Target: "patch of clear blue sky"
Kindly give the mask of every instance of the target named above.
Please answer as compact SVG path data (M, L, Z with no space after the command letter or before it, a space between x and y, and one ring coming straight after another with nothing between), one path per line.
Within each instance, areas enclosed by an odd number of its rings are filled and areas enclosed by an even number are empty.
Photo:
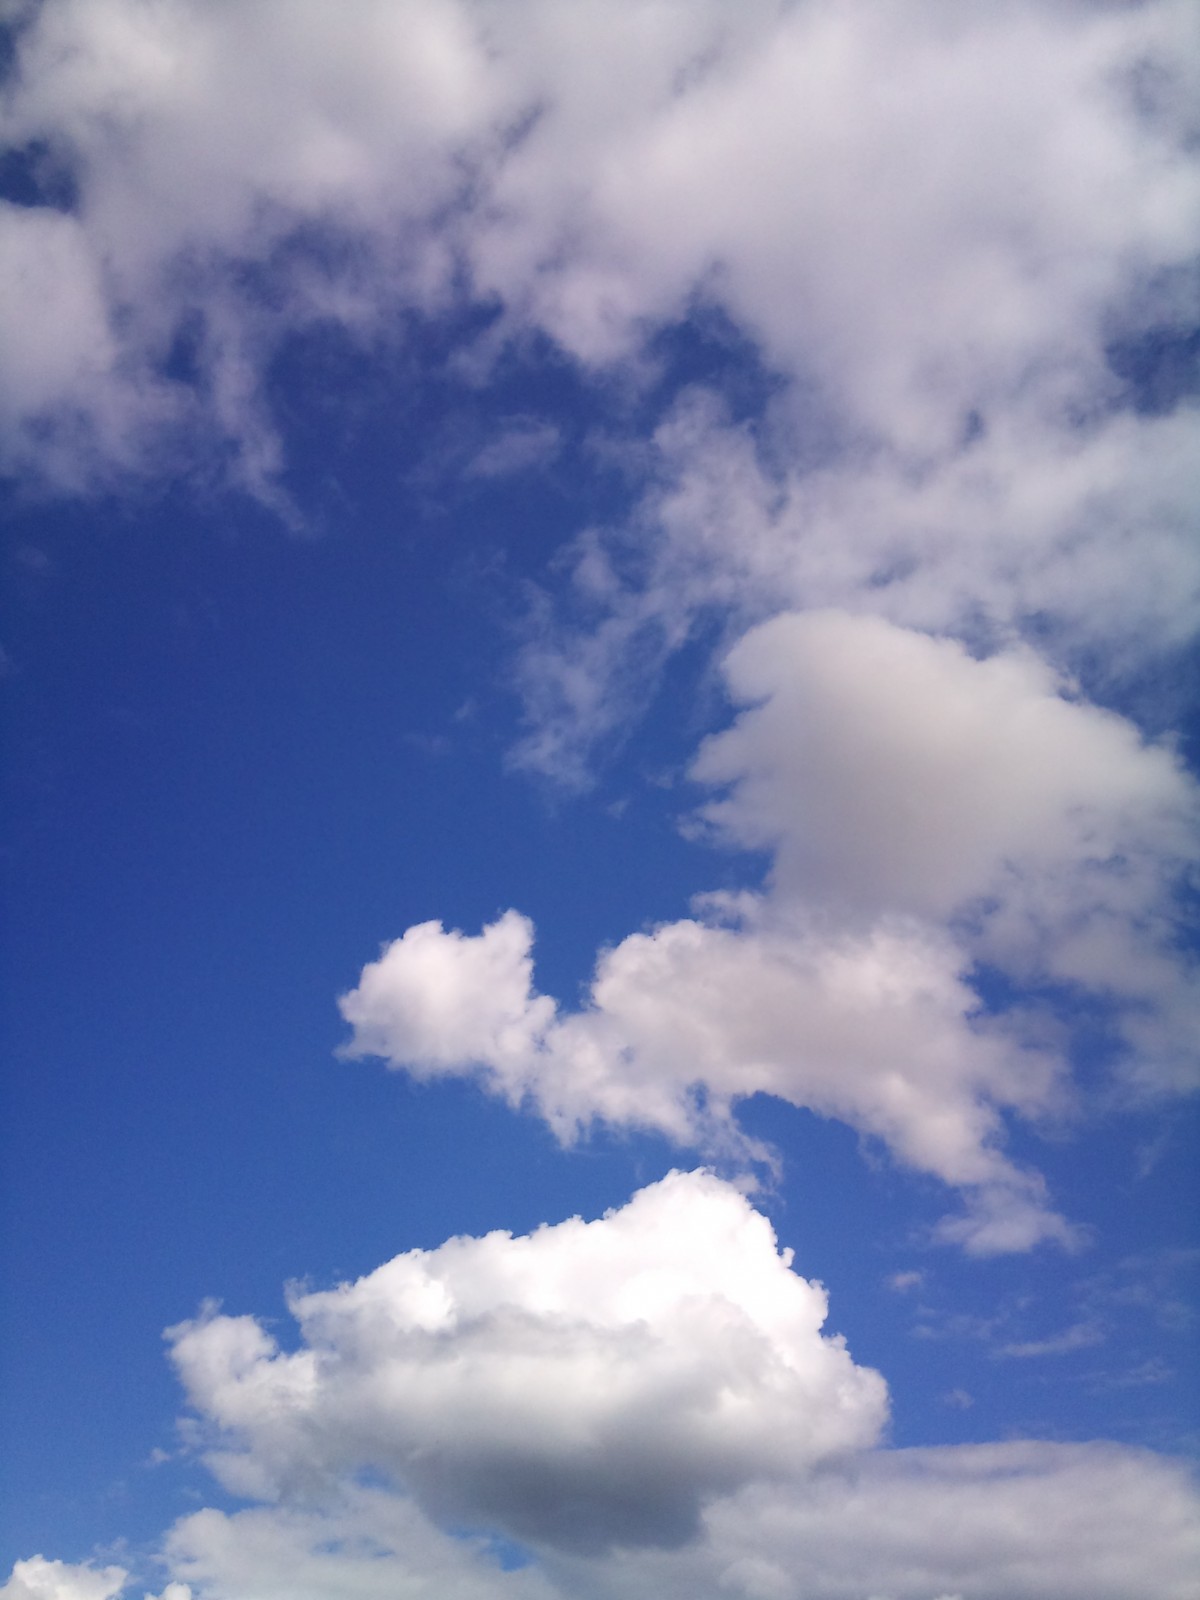
M374 355L320 330L282 350L267 387L287 445L286 485L312 529L297 539L244 499L183 486L79 504L5 498L6 799L7 985L5 1430L12 1454L0 1562L40 1549L70 1560L120 1536L151 1543L175 1515L222 1496L194 1464L147 1465L152 1450L172 1450L180 1396L157 1336L213 1295L230 1311L268 1316L286 1343L285 1280L328 1283L449 1235L599 1213L681 1160L658 1139L600 1137L564 1154L541 1126L458 1084L420 1088L372 1063L338 1063L336 998L383 941L430 917L472 931L511 904L535 918L539 984L571 1003L602 946L651 921L681 915L693 891L754 880L762 863L703 850L676 831L687 793L644 782L646 761L681 768L701 731L694 708L706 658L699 646L673 663L647 720L584 800L555 798L503 767L517 724L510 679L513 620L552 556L582 526L621 519L637 489L586 450L597 429L631 439L647 433L685 383L714 383L736 416L757 417L775 387L748 344L713 312L661 335L641 385L590 384L546 346L511 354L482 388L462 385L451 358L491 317L486 309L420 325ZM1090 1254L975 1263L923 1248L918 1236L953 1200L864 1153L852 1132L758 1098L744 1120L785 1152L782 1184L762 1200L802 1271L830 1287L832 1326L892 1383L897 1443L996 1438L1007 1431L1130 1438L1178 1449L1189 1399L1185 1304L1197 1219L1181 1121L1117 1118L1055 1146L1014 1129L1014 1152L1043 1166L1064 1211L1097 1230ZM470 479L464 468L503 418L550 418L564 443L548 470L501 480ZM998 1355L1091 1318L1101 1337L1051 1360ZM199 326L181 327L176 375L201 381ZM898 1270L925 1274L903 1294L884 1284Z

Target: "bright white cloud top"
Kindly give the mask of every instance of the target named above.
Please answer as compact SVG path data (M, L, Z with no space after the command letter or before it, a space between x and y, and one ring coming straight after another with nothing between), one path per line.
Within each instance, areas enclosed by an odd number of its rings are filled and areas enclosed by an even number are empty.
M263 1310L172 1314L170 1356L190 1407L177 1447L226 1497L181 1514L152 1545L24 1544L0 1600L1190 1600L1200 1565L1194 1430L1136 1430L1114 1396L1174 1383L1184 1363L1125 1333L1121 1364L1073 1369L1074 1394L1112 1407L1112 1439L1053 1417L1014 1377L1003 1430L964 1437L891 1409L914 1357L894 1329L858 1351L883 1300L917 1342L979 1345L994 1375L1115 1341L1120 1316L1181 1337L1196 1317L1171 1277L1200 1253L1143 1198L1198 1089L1200 787L1195 763L1195 661L1200 622L1200 38L1190 0L19 0L4 11L0 52L0 484L20 583L57 582L56 507L92 507L173 537L184 500L304 535L291 549L350 549L325 568L329 604L303 614L304 655L286 656L258 596L253 621L190 591L187 607L132 587L128 610L171 615L178 637L237 639L222 716L243 700L255 722L250 765L232 759L218 798L234 798L214 857L251 906L276 857L288 881L306 878L315 836L337 869L258 931L255 967L205 997L206 1020L286 964L343 990L341 1058L381 1058L417 1143L465 1104L536 1147L556 1172L599 1170L622 1200L560 1190L514 1227L529 1144L489 1201L488 1221L428 1221L468 1189L485 1144L464 1146L370 1268L282 1229L274 1246L297 1341ZM204 687L155 708L114 690L79 749L106 748L118 729L169 726L194 763L173 788L150 761L96 805L130 818L200 815ZM389 441L371 527L422 549L396 600L381 577L361 581L361 627L336 612L353 553L355 442L376 426ZM559 817L654 812L691 879L637 895L600 886L654 877L649 833L549 889L567 856ZM843 1338L837 1294L780 1240L783 1215L803 1179L811 1211L802 1226L845 1255L863 1193L885 1172L904 1219L856 1240ZM505 650L503 707L433 592L470 570ZM347 706L322 697L346 656L360 663L353 728L398 779L385 804L335 736ZM428 768L487 725L486 759L443 825ZM806 1145L795 1111L860 1140L859 1180L840 1189ZM448 886L351 907L349 873L401 881L401 861L429 855ZM51 694L17 649L9 675L30 727L53 721ZM299 1127L291 1101L267 1086L238 1123ZM31 761L28 792L69 785L85 763ZM402 691L378 637L412 635L414 667ZM334 771L343 792L307 835L297 820ZM148 1003L96 1014L100 1048ZM949 1354L939 1405L969 1412ZM383 1073L329 1066L342 1096ZM298 1140L293 1206L319 1166ZM106 908L81 920L90 948L111 938ZM241 531L210 558L254 567ZM518 843L506 796L519 789L532 843ZM436 732L391 732L425 701ZM62 672L86 683L86 653L63 646ZM1094 1150L1086 1181L1056 1157ZM1151 1130L1115 1156L1118 1123ZM155 941L111 947L133 969ZM294 677L293 722L270 686Z

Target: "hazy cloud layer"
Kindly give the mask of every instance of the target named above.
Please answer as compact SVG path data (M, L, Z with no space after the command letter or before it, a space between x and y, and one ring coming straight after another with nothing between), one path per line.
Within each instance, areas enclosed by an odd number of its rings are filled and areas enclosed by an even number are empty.
M617 1549L599 1558L542 1551L539 1565L501 1572L486 1547L440 1535L409 1503L379 1492L351 1491L337 1506L324 1511L264 1508L228 1515L210 1509L183 1520L173 1531L169 1545L173 1568L192 1585L199 1600L327 1600L334 1594L382 1600L411 1595L468 1600L492 1594L530 1600L859 1600L866 1594L903 1600L1124 1600L1192 1600L1200 1527L1195 1489L1180 1468L1142 1452L1109 1446L1017 1444L877 1453L840 1472L718 1500L706 1510L701 1538L680 1550Z

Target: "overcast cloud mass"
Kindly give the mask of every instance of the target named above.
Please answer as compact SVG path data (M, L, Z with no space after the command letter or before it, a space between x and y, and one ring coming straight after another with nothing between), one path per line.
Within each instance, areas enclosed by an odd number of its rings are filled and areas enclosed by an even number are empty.
M168 544L199 506L212 571L273 540L297 566L330 547L353 565L354 439L386 420L404 446L374 519L433 571L491 594L462 627L495 637L497 667L478 675L415 578L387 624L422 659L403 689L364 648L374 754L405 797L486 726L470 809L411 827L398 800L358 812L317 699L292 729L265 710L276 663L236 679L262 755L216 758L223 790L249 818L277 748L297 753L255 853L297 880L318 869L289 829L330 773L345 795L319 826L331 866L302 921L280 917L211 1008L242 1020L280 967L341 1011L330 1094L400 1093L418 1143L462 1105L461 1167L388 1222L393 1257L371 1268L346 1232L326 1249L288 1223L271 1258L287 1317L217 1280L177 1306L166 1335L181 1423L158 1453L194 1473L157 1536L84 1538L64 1499L56 1548L24 1541L0 1600L475 1600L1187 1600L1200 1594L1195 1414L1140 1434L1115 1397L1175 1383L1198 1312L1172 1284L1200 1258L1193 1203L1145 1199L1159 1163L1185 1160L1198 1077L1200 474L1200 20L1190 0L871 3L859 0L95 0L15 0L0 9L0 462L21 584L58 582L62 508ZM916 1354L973 1345L1005 1395L989 1432L947 1356L941 1414L897 1402ZM350 910L351 874L400 885L400 847L446 881L446 901L398 890L391 923ZM299 1085L221 1124L286 1163ZM666 895L636 820L654 806L687 871ZM1086 1414L1044 1420L1053 1377L1007 1377L1061 1357ZM847 1260L846 1311L782 1231ZM316 612L302 647L321 672L354 645ZM533 861L542 831L546 870L460 883L479 854ZM471 1169L502 1175L469 1225L447 1198ZM130 1363L162 1363L154 1322L124 1332ZM828 1181L815 1143L842 1130L855 1151ZM232 1261L242 1221L227 1209L202 1226ZM161 718L186 746L201 715L185 696ZM566 1175L529 1221L535 1161ZM579 874L548 890L568 827ZM858 1209L886 1182L891 1232ZM124 1048L109 1016L96 1018L99 1060ZM18 696L37 683L18 647L7 673ZM868 1280L902 1335L862 1311ZM315 1179L297 1143L291 1202ZM795 1210L810 1171L827 1210ZM232 864L244 908L268 896ZM113 637L151 601L132 588ZM611 917L604 880L635 886ZM155 773L137 791L177 806ZM595 817L627 834L588 844ZM201 1187L222 1190L219 1143ZM328 1177L359 1160L356 1131Z

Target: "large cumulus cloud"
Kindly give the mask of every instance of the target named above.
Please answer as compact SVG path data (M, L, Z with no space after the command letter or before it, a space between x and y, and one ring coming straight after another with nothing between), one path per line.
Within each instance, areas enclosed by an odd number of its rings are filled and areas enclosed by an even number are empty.
M442 1517L503 1528L518 1537L571 1547L680 1542L693 1533L704 1500L750 1481L795 1473L875 1442L886 1415L886 1390L879 1375L854 1365L840 1339L821 1336L825 1294L790 1270L790 1255L778 1253L769 1224L737 1192L704 1173L675 1173L598 1222L569 1221L518 1239L503 1232L400 1256L353 1285L291 1297L304 1345L289 1355L251 1318L212 1317L174 1330L173 1355L194 1406L232 1439L209 1458L229 1485L268 1496L367 1468L386 1471Z
M193 1411L188 1434L228 1489L259 1503L234 1511L205 1507L180 1518L166 1536L155 1568L170 1578L158 1600L391 1600L398 1595L443 1600L854 1600L867 1593L899 1600L1190 1600L1200 1542L1200 1496L1186 1467L1162 1456L1113 1444L1006 1443L893 1451L882 1444L887 1392L879 1374L856 1364L840 1339L823 1335L825 1291L797 1274L766 1219L736 1190L706 1172L674 1173L597 1221L549 1224L522 1238L500 1232L403 1254L352 1284L290 1294L301 1341L288 1352L254 1319L207 1312L168 1333ZM107 1600L146 1592L124 1569L32 1559L17 1563L2 1600Z

